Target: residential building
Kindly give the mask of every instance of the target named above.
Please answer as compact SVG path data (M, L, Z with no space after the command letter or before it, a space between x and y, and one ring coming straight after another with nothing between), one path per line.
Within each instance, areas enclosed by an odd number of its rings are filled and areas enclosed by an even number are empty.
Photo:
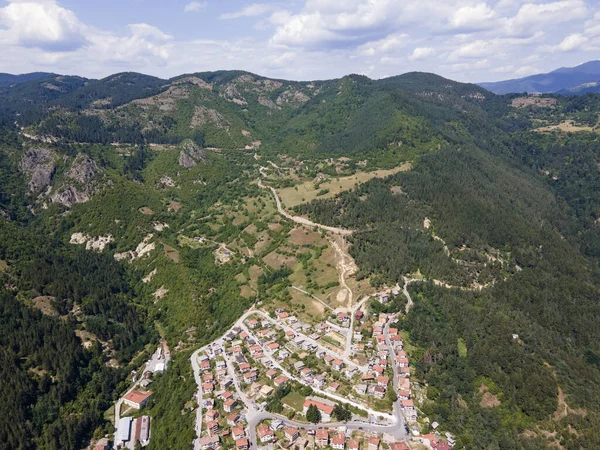
M238 421L240 420L240 416L238 413L234 412L233 412L227 416L227 423L231 426L235 426Z
M329 434L327 430L325 429L318 429L316 432L316 437L315 435L316 442L320 447L324 447L328 445L329 445Z
M285 431L284 432L286 438L291 442L293 442L299 435L298 431L296 428L292 427L286 427Z
M335 450L344 450L345 446L345 438L344 434L341 434L341 433L334 436L331 441L331 447Z
M217 421L215 420L214 420L207 423L207 429L210 435L213 435L218 434L219 430L219 425Z
M406 443L402 442L398 442L390 444L390 450L410 450L410 449Z
M267 443L272 441L274 437L274 431L265 424L260 424L257 428L257 434L259 439L262 444Z
M219 413L217 410L213 409L209 409L205 414L205 420L208 422L210 422L217 419L219 417Z
M332 367L337 371L341 371L344 367L344 363L340 359L336 359L332 361Z
M350 439L348 442L348 450L359 450L359 440L355 439Z
M390 379L386 376L378 376L376 379L378 385L380 386L387 387L389 380Z
M229 398L224 402L223 407L226 412L232 412L234 408L236 405L236 400L232 398Z
M272 380L274 381L274 385L277 387L289 381L288 377L284 376L285 375L281 375Z
M248 383L255 382L258 377L258 376L256 371L254 371L250 372L244 373L243 377L245 382Z
M126 394L123 398L124 403L130 406L135 409L141 409L148 401L152 395L152 391L143 392L136 390L132 390Z
M368 441L368 450L379 450L380 441L381 440L375 437L371 437Z
M242 438L235 441L236 445L236 448L239 450L244 450L249 448L249 442L247 438Z
M200 448L203 450L216 450L219 446L220 440L218 435L209 435L202 437L199 442L200 444Z
M317 407L321 414L321 422L329 422L334 409L333 405L328 404L313 399L307 398L303 405L303 412L306 416L309 406L313 405Z
M234 440L237 440L245 437L246 435L244 428L236 426L237 427L233 427L231 431L232 432L232 436Z

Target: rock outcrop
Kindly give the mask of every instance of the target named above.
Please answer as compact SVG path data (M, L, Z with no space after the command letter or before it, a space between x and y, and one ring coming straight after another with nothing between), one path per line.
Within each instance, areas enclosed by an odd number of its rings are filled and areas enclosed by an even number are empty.
M182 145L182 149L179 156L179 165L187 168L195 166L199 163L204 162L206 158L205 154L201 147L200 147L191 140L186 140Z
M47 148L35 148L27 151L23 157L20 164L20 168L27 176L29 180L29 192L38 192L51 185L56 166L54 161L56 155L53 151Z
M63 204L65 206L70 207L77 203L87 202L97 189L97 177L101 172L101 170L93 159L86 154L78 154L66 174L66 182L61 186L50 196L51 202Z

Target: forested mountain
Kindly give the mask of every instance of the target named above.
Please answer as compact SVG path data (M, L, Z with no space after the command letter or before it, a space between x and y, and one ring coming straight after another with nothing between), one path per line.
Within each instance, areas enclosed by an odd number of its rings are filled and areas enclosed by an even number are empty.
M26 74L16 75L5 73L0 73L0 87L3 87L26 82L50 77L55 76L55 74L44 72L35 72Z
M270 194L256 183L261 165L278 169L268 180L275 188L297 188L306 179L318 189L323 180L410 163L411 170L375 179L326 198L324 188L311 203L302 198L295 210L317 222L356 230L349 239L361 278L375 285L402 283L409 278L414 305L398 325L412 340L417 376L425 390L424 414L452 429L460 448L538 449L559 445L567 449L600 447L600 276L600 194L599 95L498 96L476 85L462 84L427 73L411 73L378 81L356 74L333 80L298 82L269 79L238 70L188 74L166 80L133 73L118 74L99 80L53 75L0 86L0 353L3 414L0 419L0 448L78 449L113 429L104 413L123 391L128 374L161 337L171 345L174 365L156 382L151 448L189 448L193 417L184 406L192 399L193 383L188 362L190 351L218 336L256 301L290 301L285 291L291 270L273 270L263 261L288 239L291 225L277 214Z
M599 92L600 74L600 61L590 61L574 67L564 67L545 74L539 74L528 76L523 78L494 82L487 82L479 83L479 85L497 94L519 93L523 92L536 93L583 94L593 92Z

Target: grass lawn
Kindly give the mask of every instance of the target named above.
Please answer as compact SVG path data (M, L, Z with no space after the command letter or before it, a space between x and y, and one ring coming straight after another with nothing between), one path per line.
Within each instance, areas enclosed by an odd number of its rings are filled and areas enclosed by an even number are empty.
M317 197L317 193L322 190L330 190L325 195L318 196L319 199L331 198L343 191L349 190L360 184L375 178L382 178L397 173L397 172L410 170L411 165L406 163L401 166L386 170L377 170L369 172L358 172L351 176L337 178L333 178L329 181L322 183L316 190L313 181L307 181L294 187L285 188L278 190L278 194L286 208L291 208L300 204L309 202L313 200Z
M285 404L289 406L297 411L303 411L303 405L306 398L296 391L291 391L287 396L283 397L281 401Z

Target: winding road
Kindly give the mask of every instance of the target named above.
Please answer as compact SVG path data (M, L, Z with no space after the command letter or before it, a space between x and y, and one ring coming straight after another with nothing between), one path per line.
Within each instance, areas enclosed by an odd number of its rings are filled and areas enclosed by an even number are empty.
M304 226L313 227L317 227L336 234L344 236L351 235L354 231L345 229L334 227L327 226L322 224L315 223L306 218L298 216L294 216L290 214L283 208L279 197L276 191L273 187L265 185L260 178L258 181L258 186L265 189L270 189L275 199L278 212L283 216L292 221ZM261 167L261 174L265 175L262 170L267 168Z

